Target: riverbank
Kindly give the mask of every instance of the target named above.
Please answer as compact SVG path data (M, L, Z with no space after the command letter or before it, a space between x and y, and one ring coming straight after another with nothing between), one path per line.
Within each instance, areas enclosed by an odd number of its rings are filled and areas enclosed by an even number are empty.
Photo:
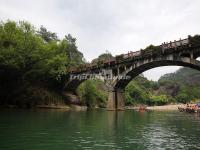
M38 105L33 108L36 109L34 108L39 109L57 109L64 110L69 111L67 110L79 111L83 111L87 110L87 107L85 106L74 105L70 104L72 105ZM186 105L182 104L168 104L170 105L156 106L147 106L147 108L145 109L152 111L178 111L178 107L183 107ZM126 106L125 109L128 110L139 110L140 107L138 106ZM0 108L21 108L15 105L3 105L5 106L0 106Z
M178 107L183 107L186 105L182 104L168 104L170 105L156 106L148 106L147 108L148 110L163 111L178 111Z
M24 109L22 108L27 109L55 109L67 111L71 110L74 111L83 111L87 110L87 107L85 106L74 105L70 104L72 105L37 105L32 108L22 107L16 106L18 105L0 105L0 108L16 109L22 109L20 108Z
M178 107L183 107L186 105L182 104L168 104L170 105L156 106L147 106L147 108L145 109L152 111L178 111ZM129 110L139 110L140 107L139 106L135 107L131 106L126 106L126 109Z
M61 106L57 105L59 106L49 105L50 106L46 105L39 105L37 106L36 107L36 108L47 109L59 109L66 110L81 111L86 111L87 109L87 107L86 106L72 105L59 105Z

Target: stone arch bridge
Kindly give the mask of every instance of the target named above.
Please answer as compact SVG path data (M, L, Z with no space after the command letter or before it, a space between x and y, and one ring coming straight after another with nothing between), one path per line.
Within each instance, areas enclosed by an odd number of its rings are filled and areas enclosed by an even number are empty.
M165 43L159 46L152 47L153 50L149 53L145 54L140 51L136 52L133 52L134 54L129 53L130 57L125 57L125 55L120 55L124 57L121 61L113 60L108 61L102 65L98 65L89 67L84 67L84 69L71 71L70 75L70 79L66 82L64 90L76 94L76 90L79 85L84 81L88 79L88 77L93 77L96 75L102 79L105 83L107 85L109 94L108 98L107 109L110 110L125 110L125 88L130 81L135 77L145 71L156 67L163 66L172 66L172 65L188 67L199 70L200 72L200 61L196 60L200 55L200 45L191 44L189 39L183 39L185 40L174 41L176 42Z

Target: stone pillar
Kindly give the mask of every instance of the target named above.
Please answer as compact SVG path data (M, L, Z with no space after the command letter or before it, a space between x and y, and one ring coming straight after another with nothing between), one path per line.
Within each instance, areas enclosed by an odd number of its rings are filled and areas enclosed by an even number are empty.
M108 95L109 93L108 97L107 108L107 110L113 111L116 110L116 92L113 90L109 90L109 91Z
M117 110L123 110L121 111L125 110L125 91L122 89L116 89L116 93L117 105Z

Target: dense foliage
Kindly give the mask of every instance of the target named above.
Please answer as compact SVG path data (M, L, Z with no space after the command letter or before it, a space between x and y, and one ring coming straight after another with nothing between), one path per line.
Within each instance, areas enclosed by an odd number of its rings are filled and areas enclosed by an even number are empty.
M106 87L102 81L98 80L88 80L86 81L80 85L77 91L77 92L82 103L90 108L97 107L106 107L106 104L108 95Z
M112 55L109 51L106 51L106 53L104 53L99 56L98 57L98 58L92 60L92 63L95 63L100 62L106 60L108 60L114 57Z
M0 103L5 104L24 105L21 107L39 104L47 104L48 98L50 103L55 103L54 99L58 99L58 103L63 103L63 100L58 91L62 86L62 80L66 73L68 66L75 66L81 64L83 56L77 49L75 41L77 40L70 35L67 35L64 39L60 40L55 33L50 32L46 28L42 27L37 31L35 27L28 23L23 21L18 23L12 21L2 22L0 24Z
M167 95L160 93L155 92L159 90L159 84L156 82L147 80L146 78L141 75L140 75L130 82L126 88L125 92L126 104L127 105L135 105L139 104L154 105L163 105L169 103L170 99Z

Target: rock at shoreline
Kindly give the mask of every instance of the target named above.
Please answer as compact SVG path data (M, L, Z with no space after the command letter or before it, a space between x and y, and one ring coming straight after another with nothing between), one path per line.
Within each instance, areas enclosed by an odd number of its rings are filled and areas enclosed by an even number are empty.
M71 110L78 111L86 111L87 109L87 107L85 106L74 105L70 105Z

